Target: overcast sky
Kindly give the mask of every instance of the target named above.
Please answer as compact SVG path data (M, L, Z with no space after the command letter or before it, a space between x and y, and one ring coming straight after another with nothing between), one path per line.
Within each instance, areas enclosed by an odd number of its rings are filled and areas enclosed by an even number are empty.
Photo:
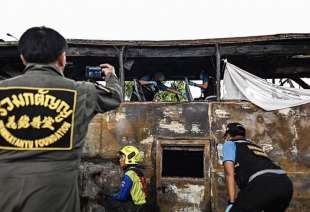
M12 40L5 34L9 32L18 38L28 27L45 25L56 29L67 38L119 40L156 40L179 39L191 39L225 37L259 35L281 33L310 33L310 0L304 0L182 0L69 0L1 0L0 7L0 38L7 40Z

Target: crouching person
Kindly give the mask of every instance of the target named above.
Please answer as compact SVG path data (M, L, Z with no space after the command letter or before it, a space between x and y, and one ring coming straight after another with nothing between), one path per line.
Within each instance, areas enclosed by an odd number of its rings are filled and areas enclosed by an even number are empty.
M228 193L228 206L225 212L284 212L288 207L292 197L293 191L292 183L285 171L268 158L267 154L263 150L263 149L245 138L246 132L245 128L239 123L229 123L225 133L225 138L226 140L223 147L223 157L226 182ZM236 198L235 182L236 182L240 190Z
M120 166L124 171L124 177L123 177L120 190L116 193L107 198L104 204L108 210L114 211L129 212L141 212L146 211L147 201L147 188L146 181L141 169L143 168L141 164L142 158L140 151L136 147L132 146L124 146L119 152L119 162Z

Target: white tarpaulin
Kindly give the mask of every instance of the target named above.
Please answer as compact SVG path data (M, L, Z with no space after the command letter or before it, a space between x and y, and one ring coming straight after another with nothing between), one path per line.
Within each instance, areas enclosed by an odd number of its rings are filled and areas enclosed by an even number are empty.
M270 83L265 80L247 72L233 65L226 61L226 66L224 76L223 85L222 100L246 100L251 102L267 111L281 109L300 105L305 104L310 102L310 89L304 89L288 88Z

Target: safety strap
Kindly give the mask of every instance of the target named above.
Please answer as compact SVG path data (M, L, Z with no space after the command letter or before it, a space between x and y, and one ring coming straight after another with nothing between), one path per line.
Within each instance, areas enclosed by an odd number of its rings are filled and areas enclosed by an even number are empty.
M261 175L269 173L278 174L286 174L286 172L284 170L280 169L264 169L266 170L262 170L255 173L249 177L248 183L250 183L252 180Z

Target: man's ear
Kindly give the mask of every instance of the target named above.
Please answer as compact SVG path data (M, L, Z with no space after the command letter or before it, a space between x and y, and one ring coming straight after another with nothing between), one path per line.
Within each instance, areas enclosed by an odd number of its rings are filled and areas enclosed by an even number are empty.
M20 58L21 59L23 64L26 66L27 64L27 62L21 53Z
M66 54L67 53L63 52L57 57L57 64L61 70L64 70L66 63Z

